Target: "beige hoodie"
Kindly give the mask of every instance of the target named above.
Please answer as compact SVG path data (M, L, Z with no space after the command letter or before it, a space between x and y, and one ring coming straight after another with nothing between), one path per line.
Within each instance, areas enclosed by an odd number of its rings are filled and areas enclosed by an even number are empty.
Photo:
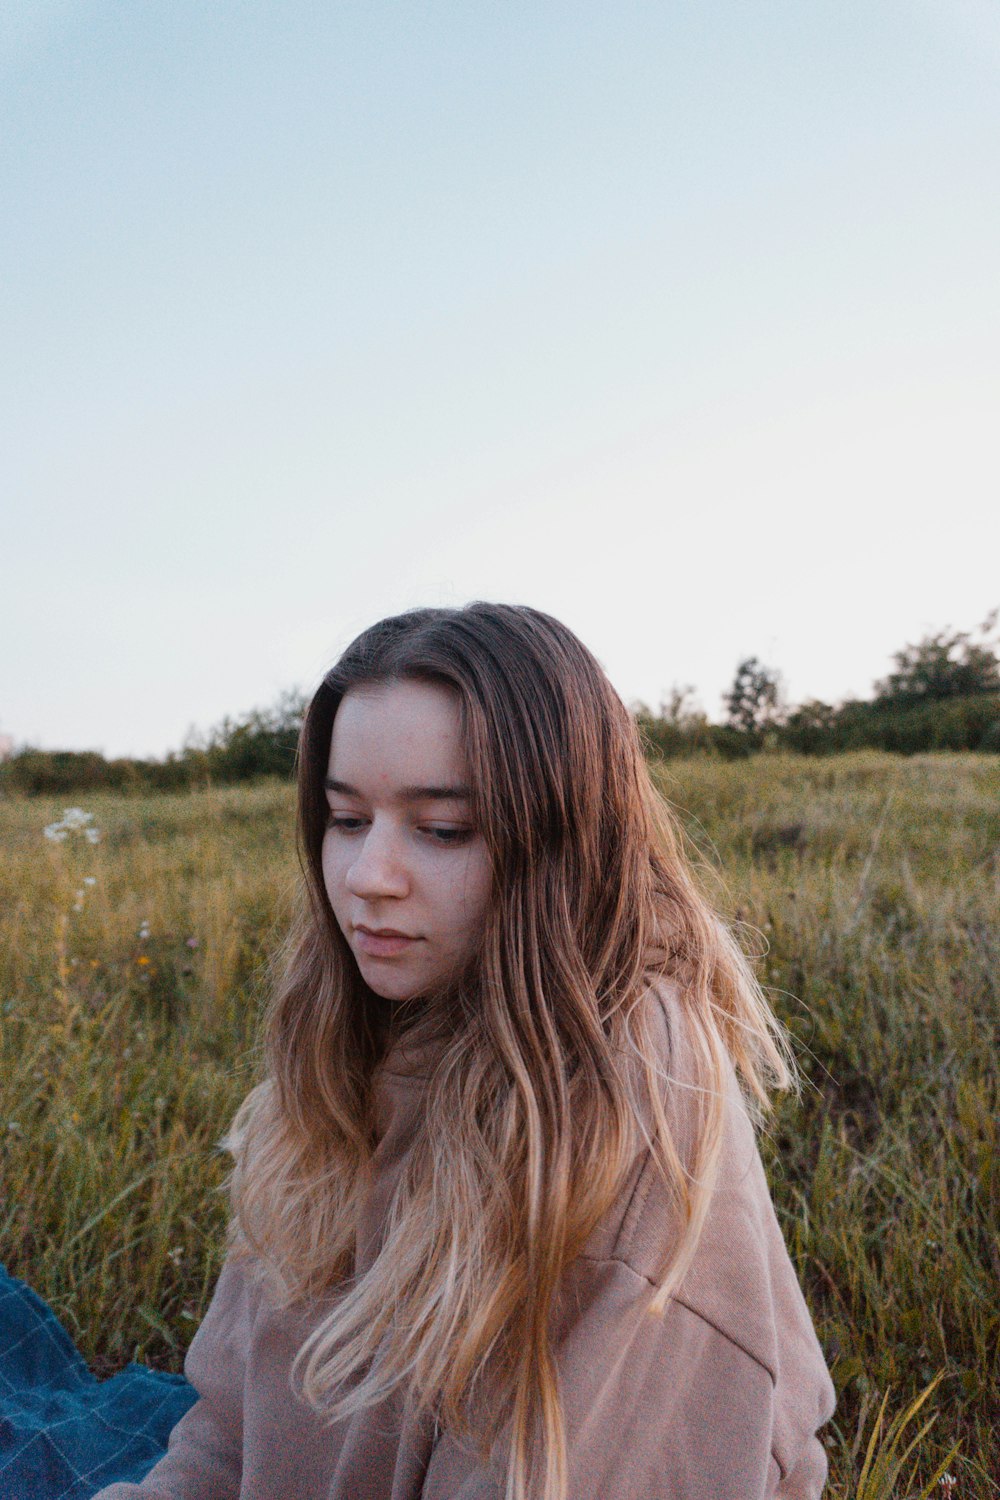
M823 1489L828 1464L817 1431L833 1413L834 1391L774 1213L756 1143L732 1074L721 1170L694 1263L663 1318L647 1312L670 1221L666 1195L648 1152L641 1158L619 1196L567 1273L554 1327L569 1458L568 1500L817 1500ZM173 1430L167 1453L140 1485L112 1484L94 1500L428 1500L503 1500L503 1480L400 1396L329 1428L288 1388L291 1362L318 1315L317 1307L275 1311L249 1267L230 1258L222 1269L212 1302L187 1354L185 1373L201 1397ZM380 1131L372 1193L357 1235L356 1270L363 1275L378 1253L384 1219L407 1149L420 1120L426 1063L400 1044L380 1067L375 1085ZM669 1088L668 1116L684 1142L683 1079L689 1066L682 1010L674 994L663 989L657 1007L665 1062L678 1086Z

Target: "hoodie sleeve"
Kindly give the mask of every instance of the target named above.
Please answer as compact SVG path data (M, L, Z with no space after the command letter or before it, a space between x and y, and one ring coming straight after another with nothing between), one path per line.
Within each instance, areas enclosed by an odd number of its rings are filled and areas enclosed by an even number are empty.
M826 1455L815 1431L829 1411L824 1372L814 1362L793 1372L802 1384L801 1405L811 1413L791 1442L773 1375L758 1360L678 1299L661 1316L649 1310L654 1287L621 1260L580 1260L569 1277L573 1316L557 1347L569 1467L568 1493L575 1500L771 1500L819 1500L827 1473ZM496 1474L480 1467L473 1455L443 1435L436 1445L422 1491L422 1500L498 1500L504 1489ZM784 1424L786 1443L779 1456L774 1440Z
M820 1500L828 1465L819 1431L834 1410L834 1391L810 1315L776 1217L755 1135L730 1066L719 1169L695 1256L678 1293L661 1316L650 1309L665 1253L678 1230L670 1197L648 1151L620 1204L568 1271L552 1333L562 1396L571 1500L793 1500ZM504 1487L444 1434L435 1446L421 1500L499 1500ZM692 1067L683 1014L673 1003L662 1044L671 1082L667 1111L682 1158L689 1150Z
M578 1310L560 1356L570 1458L570 1492L574 1497L611 1495L623 1500L819 1500L827 1476L826 1454L816 1432L832 1411L831 1389L822 1356L802 1342L792 1350L780 1378L744 1346L684 1301L683 1290L662 1316L650 1310L654 1287L626 1263L612 1260L581 1263L574 1277Z
M646 1332L632 1346L638 1351L659 1348L659 1359L638 1362L654 1385L658 1368L666 1397L662 1422L665 1446L673 1452L691 1414L685 1458L677 1459L687 1487L651 1486L647 1495L772 1500L818 1500L825 1485L828 1460L818 1431L834 1413L835 1392L807 1305L779 1225L756 1138L731 1062L726 1068L723 1134L717 1173L694 1259L657 1336ZM635 1294L641 1304L643 1279L651 1292L661 1273L664 1251L677 1232L674 1210L649 1153L612 1246L598 1251L636 1276ZM665 1103L679 1153L687 1161L692 1131L690 1115L696 1081L688 1019L677 995L666 993L664 1001L666 1071L671 1083ZM592 1272L604 1286L599 1258ZM606 1295L613 1301L617 1293L609 1280Z
M93 1500L198 1500L237 1500L241 1486L244 1376L258 1296L243 1263L229 1257L222 1268L210 1305L185 1357L184 1371L199 1398L172 1430L167 1451L140 1483L115 1483L99 1491Z

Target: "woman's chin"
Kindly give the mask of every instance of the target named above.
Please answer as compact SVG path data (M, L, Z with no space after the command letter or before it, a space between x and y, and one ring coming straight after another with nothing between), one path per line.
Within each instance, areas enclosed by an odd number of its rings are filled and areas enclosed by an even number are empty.
M372 992L385 1000L401 1002L417 998L426 987L413 977L398 971L393 972L390 965L367 960L358 964L361 975L365 983Z

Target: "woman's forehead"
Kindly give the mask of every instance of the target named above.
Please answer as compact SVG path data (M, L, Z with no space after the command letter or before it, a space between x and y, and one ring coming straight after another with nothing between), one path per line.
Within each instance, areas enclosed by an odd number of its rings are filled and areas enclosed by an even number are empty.
M457 693L437 684L404 681L349 690L339 705L332 729L328 771L328 778L360 788L361 782L378 783L380 790L411 791L418 786L464 786L467 780Z

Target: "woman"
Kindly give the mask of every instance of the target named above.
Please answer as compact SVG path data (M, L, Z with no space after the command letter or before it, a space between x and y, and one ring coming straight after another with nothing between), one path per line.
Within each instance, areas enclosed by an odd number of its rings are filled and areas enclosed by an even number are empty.
M234 1157L229 1255L184 1367L200 1398L173 1431L168 1452L141 1485L111 1485L101 1500L140 1496L183 1500L727 1500L819 1497L827 1469L817 1430L833 1411L833 1389L773 1211L753 1133L773 1087L792 1082L787 1044L738 946L697 889L667 809L652 788L633 721L592 655L563 624L529 608L475 602L462 609L420 609L376 623L352 643L312 698L301 735L298 792L305 899L266 1022L266 1076L241 1106L227 1143Z

